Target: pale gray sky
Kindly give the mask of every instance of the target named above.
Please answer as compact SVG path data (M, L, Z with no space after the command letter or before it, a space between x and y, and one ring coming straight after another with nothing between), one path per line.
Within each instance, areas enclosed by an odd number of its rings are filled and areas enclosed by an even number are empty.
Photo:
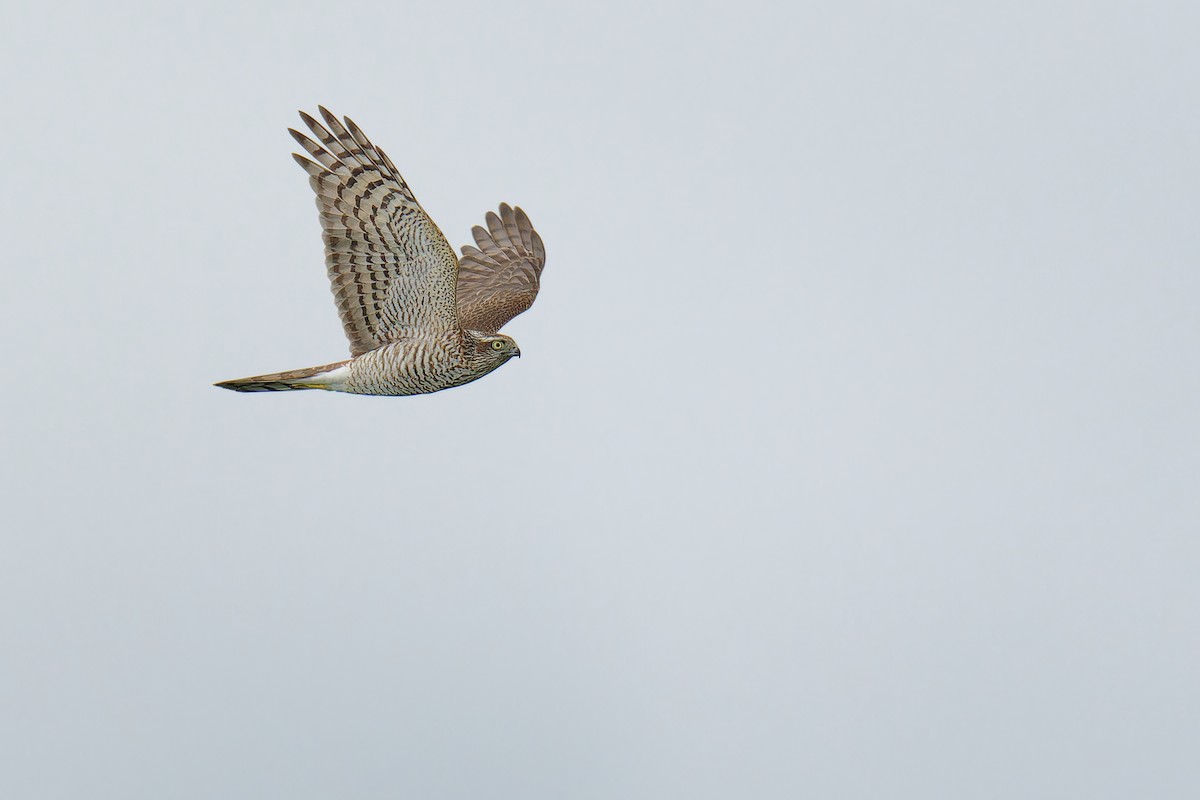
M1200 7L1193 3L641 3L208 4L94 3L6 11L3 31L5 291L0 296L7 379L2 399L4 532L0 536L0 797L17 799L316 798L1188 798L1200 796L1200 491L1200 225ZM550 253L538 304L509 327L525 357L469 387L419 398L364 398L313 392L242 396L212 388L211 381L340 360L347 351L324 274L316 210L284 129L320 102L354 118L393 159L456 247L500 200L524 206Z

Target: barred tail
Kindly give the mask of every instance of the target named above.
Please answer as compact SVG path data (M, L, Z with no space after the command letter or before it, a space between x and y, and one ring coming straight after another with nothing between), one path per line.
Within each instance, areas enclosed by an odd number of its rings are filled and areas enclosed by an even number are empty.
M344 386L348 370L348 360L327 365L226 381L213 384L218 387L240 392L260 392L317 389L337 390Z

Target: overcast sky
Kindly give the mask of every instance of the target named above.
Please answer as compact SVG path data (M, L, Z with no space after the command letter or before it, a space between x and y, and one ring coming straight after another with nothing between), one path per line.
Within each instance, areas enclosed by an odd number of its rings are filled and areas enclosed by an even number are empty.
M639 3L208 4L94 3L7 9L0 37L5 251L0 323L5 349L0 567L0 797L17 799L620 798L1190 798L1200 796L1200 321L1200 7L1195 3ZM352 117L388 153L456 248L501 200L524 206L546 242L548 261L536 306L509 326L525 357L464 388L408 399L311 392L243 396L210 387L216 380L327 363L348 355L324 271L316 209L285 130L319 103Z

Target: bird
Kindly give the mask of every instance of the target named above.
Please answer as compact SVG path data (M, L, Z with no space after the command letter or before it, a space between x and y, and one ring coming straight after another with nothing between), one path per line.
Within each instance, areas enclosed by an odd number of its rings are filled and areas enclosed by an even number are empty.
M436 392L475 381L522 354L515 340L498 331L514 317L530 308L539 292L546 248L523 209L502 203L472 230L475 246L463 246L461 259L420 204L386 153L374 145L349 117L339 118L319 105L320 121L302 111L300 115L312 137L293 128L288 131L306 155L292 154L308 175L320 215L328 276L344 330L350 345L351 358L331 364L218 382L214 386L244 393L315 389L364 395L405 396Z

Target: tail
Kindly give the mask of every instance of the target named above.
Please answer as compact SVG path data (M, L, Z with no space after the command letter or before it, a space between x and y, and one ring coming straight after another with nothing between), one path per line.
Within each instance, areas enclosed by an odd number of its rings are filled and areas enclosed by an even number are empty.
M348 370L348 360L332 364L290 371L225 381L213 384L218 387L240 392L262 392L313 389L335 390L344 386Z

